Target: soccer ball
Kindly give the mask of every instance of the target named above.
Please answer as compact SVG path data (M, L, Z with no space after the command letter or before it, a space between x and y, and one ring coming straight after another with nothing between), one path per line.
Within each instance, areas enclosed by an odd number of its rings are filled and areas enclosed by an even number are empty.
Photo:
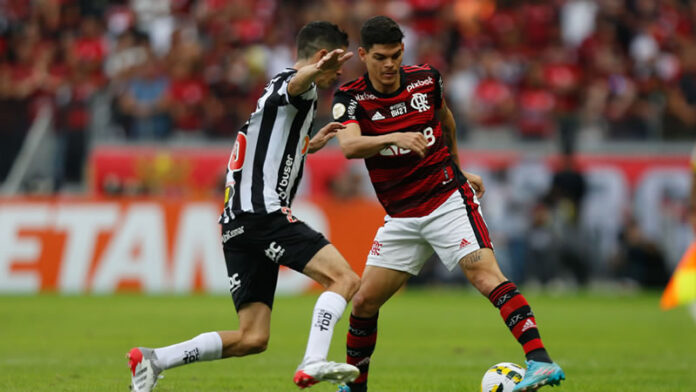
M501 362L490 367L485 373L481 382L481 392L512 392L515 387L523 378L525 373L525 369L516 364L508 362Z

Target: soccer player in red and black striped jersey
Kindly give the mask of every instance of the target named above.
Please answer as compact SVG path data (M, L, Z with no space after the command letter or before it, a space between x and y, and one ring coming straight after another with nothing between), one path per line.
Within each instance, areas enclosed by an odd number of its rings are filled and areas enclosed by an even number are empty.
M507 280L499 268L478 199L484 194L484 187L480 177L460 170L458 163L454 119L443 97L443 85L440 73L430 65L401 66L404 49L402 32L394 20L379 15L367 21L361 29L361 45L358 52L368 71L365 75L340 87L335 93L332 110L334 119L347 126L337 134L342 151L347 158L364 158L377 197L387 212L384 225L378 230L368 256L359 291L354 297L347 342L347 362L358 367L362 373L354 382L342 387L343 391L362 392L367 390L368 367L376 344L378 312L380 308L410 277L419 273L425 261L435 252L450 271L458 265L471 283L499 309L503 319L524 350L527 361L527 375L515 390L533 391L546 384L557 384L565 377L560 367L552 361L542 343L534 316L529 305L513 283Z

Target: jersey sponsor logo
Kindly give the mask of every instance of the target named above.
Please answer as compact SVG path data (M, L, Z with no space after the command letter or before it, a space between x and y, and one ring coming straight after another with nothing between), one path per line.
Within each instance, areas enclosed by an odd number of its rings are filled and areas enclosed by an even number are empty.
M247 138L245 133L239 132L237 135L234 147L233 147L228 164L228 168L231 172L235 172L241 170L245 159L245 155L247 147Z
M357 101L372 100L376 99L378 98L374 95L370 93L359 93L361 94L357 94L354 96Z
M348 115L350 118L354 118L355 117L355 113L358 104L356 100L351 100L351 101L347 109Z
M378 111L377 110L371 118L372 121L376 121L385 119L386 117L383 115Z
M225 243L232 238L233 238L244 233L244 226L241 226L231 230L227 230L222 236L222 242Z
M392 144L385 147L378 153L382 156L397 156L406 155L411 153L411 149L402 148ZM434 131L432 127L426 127L422 132L426 139L427 143L427 148L435 144L436 138L435 139Z
M420 112L422 112L426 111L430 109L430 107L428 103L427 96L426 94L419 93L415 93L412 97L411 102L410 102L412 107Z
M274 241L269 244L269 246L265 251L265 255L274 262L278 263L278 260L284 255L285 251L285 249L279 245Z
M247 135L243 132L238 132L228 163L228 170L231 172L236 172L241 170L244 163L247 146ZM225 205L234 196L235 190L234 191L235 181L231 180L226 183L225 198Z
M288 154L285 159L285 163L280 180L279 179L278 185L276 189L280 198L284 200L288 199L287 189L289 185L289 182L293 165L295 159L292 155Z
M390 106L389 110L390 108L391 117L397 117L406 114L408 110L405 102L400 102L400 103Z
M407 85L406 89L409 93L414 89L420 87L434 84L434 81L431 76L428 76L428 78L415 81Z
M230 291L231 295L233 293L240 288L241 288L241 280L239 279L239 275L240 274L236 273L229 278L230 287Z
M335 103L332 109L333 118L337 120L338 119L344 115L346 111L346 108L344 104L340 103Z

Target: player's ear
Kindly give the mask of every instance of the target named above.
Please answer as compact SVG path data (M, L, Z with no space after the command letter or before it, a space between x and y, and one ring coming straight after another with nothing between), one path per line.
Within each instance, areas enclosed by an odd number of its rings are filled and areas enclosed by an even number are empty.
M362 61L364 62L367 55L367 51L362 47L358 47L358 54L361 60Z
M327 54L330 52L326 49L321 49L314 53L311 60L312 63L316 63L317 62Z

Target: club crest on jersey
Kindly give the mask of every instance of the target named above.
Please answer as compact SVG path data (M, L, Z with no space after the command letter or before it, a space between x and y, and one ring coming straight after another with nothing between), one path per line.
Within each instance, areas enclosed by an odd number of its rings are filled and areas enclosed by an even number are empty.
M427 95L422 93L415 93L413 95L410 103L412 107L420 112L424 112L430 109L427 98Z
M432 77L428 76L428 78L423 80L418 80L413 82L408 85L407 85L406 89L409 93L414 89L420 87L434 84Z
M397 117L406 114L408 110L405 102L400 102L400 103L390 106L390 109L391 117Z

